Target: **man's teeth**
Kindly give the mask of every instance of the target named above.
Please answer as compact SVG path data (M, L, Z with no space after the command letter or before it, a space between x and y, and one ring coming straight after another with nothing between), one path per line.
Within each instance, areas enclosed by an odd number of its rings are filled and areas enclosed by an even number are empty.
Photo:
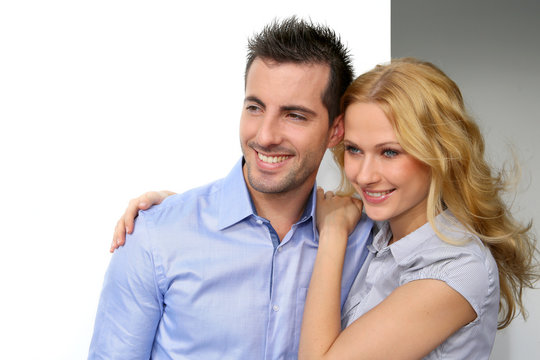
M394 190L387 190L389 191L379 192L373 192L365 191L366 194L372 197L379 197L383 196L392 192Z
M278 163L283 161L287 159L290 156L266 156L260 153L258 153L258 156L261 161L268 163Z

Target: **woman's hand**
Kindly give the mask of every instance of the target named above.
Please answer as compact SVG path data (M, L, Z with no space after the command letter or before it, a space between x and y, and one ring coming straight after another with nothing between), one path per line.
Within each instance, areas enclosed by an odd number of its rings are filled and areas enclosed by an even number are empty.
M351 234L362 215L362 201L356 198L346 196L337 196L331 191L326 192L321 188L317 188L317 199L316 220L319 233L323 232L326 228L331 227L338 229L345 230L347 235Z
M176 193L165 190L163 191L151 191L129 201L128 207L125 212L118 221L116 225L110 249L111 253L120 246L124 245L126 234L132 234L134 226L134 221L138 214L138 210L145 210L154 205L160 204L165 198Z

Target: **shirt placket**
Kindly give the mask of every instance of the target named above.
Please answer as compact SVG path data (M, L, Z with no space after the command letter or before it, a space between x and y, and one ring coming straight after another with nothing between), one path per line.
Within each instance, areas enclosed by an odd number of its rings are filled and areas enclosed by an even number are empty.
M283 352L293 346L293 335L291 323L294 319L296 305L294 301L290 301L290 294L296 292L296 287L291 285L291 280L281 278L277 274L283 274L283 268L287 266L287 256L286 252L287 244L291 240L294 235L297 225L294 225L281 243L277 234L271 225L267 223L268 232L274 245L274 249L272 257L272 270L271 274L268 313L268 321L266 343L265 359L270 360L285 359ZM284 332L290 332L290 334L287 347L282 341ZM282 339L277 339L278 336Z

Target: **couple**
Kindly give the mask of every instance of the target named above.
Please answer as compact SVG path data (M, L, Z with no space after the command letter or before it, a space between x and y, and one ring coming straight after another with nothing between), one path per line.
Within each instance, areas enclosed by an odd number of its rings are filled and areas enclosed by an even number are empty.
M494 177L484 159L481 133L465 112L462 97L455 83L431 64L405 58L377 67L353 81L348 52L330 29L293 18L271 24L249 41L240 136L243 157L226 178L200 188L169 197L160 204L140 213L132 233L111 259L99 305L89 358L163 359L360 359L425 358L488 359L497 327L506 327L518 311L523 311L521 290L537 280L534 242L528 228L514 221L501 199L501 179ZM332 148L344 175L344 189L348 195L355 193L363 200L314 189L317 170L326 148ZM169 193L151 193L132 202L125 216L130 233L134 209L161 202ZM116 228L120 238L113 247L123 244L123 219ZM375 232L372 220L383 223Z

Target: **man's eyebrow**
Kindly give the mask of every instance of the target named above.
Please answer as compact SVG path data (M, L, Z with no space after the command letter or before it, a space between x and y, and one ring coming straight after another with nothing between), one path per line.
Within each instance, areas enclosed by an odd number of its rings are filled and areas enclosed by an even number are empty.
M261 106L261 107L265 108L266 106L263 101L258 98L254 96L248 96L244 99L244 103L247 102L254 102Z
M297 111L302 112L309 115L316 116L317 114L316 112L306 107L299 105L285 105L280 107L280 112ZM261 107L266 108L266 106L264 102L257 97L255 96L246 96L244 100L244 104L246 102L254 102L261 106Z
M302 106L296 105L288 105L284 106L281 106L280 108L281 112L293 111L297 111L301 112L314 116L318 115L317 114L316 112L308 108Z

